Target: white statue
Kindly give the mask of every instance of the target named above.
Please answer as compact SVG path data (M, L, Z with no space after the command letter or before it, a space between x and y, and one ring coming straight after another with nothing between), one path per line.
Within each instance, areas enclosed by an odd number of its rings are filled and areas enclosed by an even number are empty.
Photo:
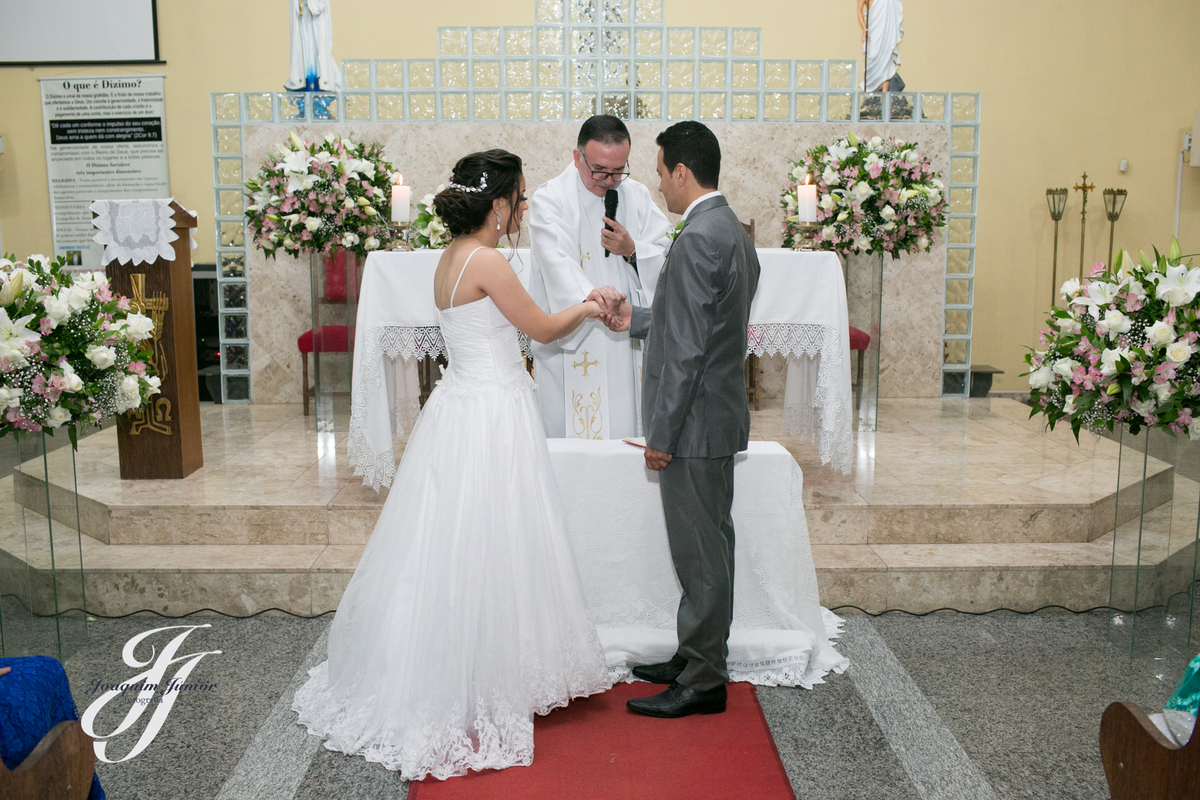
M866 46L866 72L863 91L889 91L889 82L896 74L899 64L898 47L902 37L903 8L901 0L857 0L858 21L863 31L862 36ZM902 86L890 87L891 91L900 91Z
M330 0L288 0L290 15L291 55L290 76L284 85L288 90L337 91L340 86L340 71L332 53L332 30Z

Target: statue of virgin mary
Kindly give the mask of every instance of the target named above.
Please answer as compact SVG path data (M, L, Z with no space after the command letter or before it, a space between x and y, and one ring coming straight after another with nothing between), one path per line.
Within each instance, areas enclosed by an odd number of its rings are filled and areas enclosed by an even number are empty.
M290 76L284 85L287 90L336 91L340 88L340 72L332 51L332 30L330 0L288 0L290 23L291 49Z
M901 0L857 0L857 13L866 48L866 63L864 91L898 91L901 87L891 87L887 84L896 74L899 64L898 47L902 37L903 8Z

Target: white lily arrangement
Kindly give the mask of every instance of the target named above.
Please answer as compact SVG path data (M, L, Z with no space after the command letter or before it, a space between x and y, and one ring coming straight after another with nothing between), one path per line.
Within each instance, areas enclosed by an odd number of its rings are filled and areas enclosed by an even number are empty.
M66 259L32 255L20 262L10 255L0 259L0 436L66 428L73 445L77 440L77 426L83 423L98 424L107 417L136 410L160 390L160 380L148 365L150 351L145 343L153 336L154 321L132 309L129 299L113 293L104 272L71 273L65 270Z
M435 195L441 192L446 188L444 184L438 186L434 193L428 194L417 203L417 213L411 225L410 234L412 244L419 249L443 249L449 245L451 237L444 223L432 208Z
M1134 435L1143 427L1167 429L1173 435L1187 434L1191 440L1200 439L1200 359L1194 356L1200 349L1200 269L1184 263L1179 242L1174 237L1166 255L1155 249L1153 258L1141 251L1136 261L1124 252L1118 253L1111 268L1097 263L1086 280L1069 279L1060 290L1064 305L1052 307L1048 328L1039 335L1039 348L1025 355L1034 411L1030 414L1045 413L1050 427L1066 419L1077 436L1081 428L1113 430L1116 424L1126 424Z

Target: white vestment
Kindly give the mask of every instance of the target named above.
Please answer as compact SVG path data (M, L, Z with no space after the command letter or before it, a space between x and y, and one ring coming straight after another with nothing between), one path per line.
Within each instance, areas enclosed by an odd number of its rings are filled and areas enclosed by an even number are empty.
M289 90L305 90L307 74L316 74L319 87L321 91L338 91L340 87L340 71L332 52L332 30L330 0L288 0L290 16L291 51L290 76L284 85Z
M874 0L867 9L867 67L865 79L864 90L870 92L877 91L882 84L896 74L899 63L898 49L903 33L902 29L903 9L901 0Z
M547 313L556 313L584 300L593 288L610 285L626 295L632 304L648 306L668 248L671 225L652 200L648 187L629 178L619 185L616 221L626 228L635 242L637 270L615 254L605 257L599 234L603 230L604 200L588 192L573 164L555 178L540 186L532 197L529 217L532 269L529 293ZM597 320L587 320L572 334L548 345L532 344L539 401L548 438L614 439L641 435L641 344L624 333L613 333Z

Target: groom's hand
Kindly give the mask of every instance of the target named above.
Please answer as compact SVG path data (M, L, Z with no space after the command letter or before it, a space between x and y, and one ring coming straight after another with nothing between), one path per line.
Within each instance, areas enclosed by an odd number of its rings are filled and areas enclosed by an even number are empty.
M625 228L613 219L604 216L603 220L612 230L603 229L601 233L601 242L603 247L610 252L628 259L635 251L635 243L631 236Z
M617 310L613 313L606 315L602 315L601 319L608 328L614 332L623 332L628 330L631 324L632 310L632 306L627 302L621 302Z
M672 458L671 454L664 453L646 446L644 453L646 468L655 471L659 471L665 468L671 462Z
M622 303L626 298L625 294L618 292L613 286L601 286L593 289L584 301L594 301L601 305L604 311L606 317L617 312Z

